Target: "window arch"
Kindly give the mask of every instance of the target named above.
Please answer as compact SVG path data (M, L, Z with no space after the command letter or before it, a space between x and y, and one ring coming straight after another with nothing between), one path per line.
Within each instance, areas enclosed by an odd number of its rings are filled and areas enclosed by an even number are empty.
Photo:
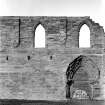
M79 33L79 48L87 48L91 47L90 42L90 31L89 27L85 24L83 25L82 26Z
M45 48L45 31L44 27L40 24L36 27L35 31L34 44L34 48Z

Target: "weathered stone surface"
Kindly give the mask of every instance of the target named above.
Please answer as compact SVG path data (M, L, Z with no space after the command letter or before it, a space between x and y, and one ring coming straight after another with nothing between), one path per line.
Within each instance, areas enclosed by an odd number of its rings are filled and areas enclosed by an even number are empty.
M72 86L73 91L77 89L81 89L81 91L85 91L86 93L92 94L91 97L94 98L102 96L102 92L104 91L103 87L105 82L103 78L105 77L105 55L104 57L105 49L105 35L102 27L98 24L93 21L88 17L39 17L41 16L33 17L21 17L0 17L0 99L17 99L50 100L59 100L66 99L66 83L67 81L66 72L69 65L74 59L81 55L84 55L95 63L87 62L87 58L83 63L84 67L83 67L77 71L73 79L76 80ZM83 24L87 24L90 30L91 42L91 48L79 48L78 42L79 40L79 31ZM40 24L45 28L46 36L46 48L33 48L35 33L35 28ZM97 72L97 67L100 72L100 78L97 79L99 76Z

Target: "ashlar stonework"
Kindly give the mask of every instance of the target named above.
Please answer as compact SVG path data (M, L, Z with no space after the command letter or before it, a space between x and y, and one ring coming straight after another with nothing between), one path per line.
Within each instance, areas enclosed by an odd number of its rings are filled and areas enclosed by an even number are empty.
M102 26L95 22L89 17L58 17L36 16L31 17L25 16L8 16L4 17L0 17L0 99L16 99L39 100L63 100L75 98L78 99L105 99L105 41L105 34ZM85 24L90 28L90 40L91 48L79 48L79 34L81 27ZM34 48L35 31L38 25L42 24L45 30L46 44L45 48Z

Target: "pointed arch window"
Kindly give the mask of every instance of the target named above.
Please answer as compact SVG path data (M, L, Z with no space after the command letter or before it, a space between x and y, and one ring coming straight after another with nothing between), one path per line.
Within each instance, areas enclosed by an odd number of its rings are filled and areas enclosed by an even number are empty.
M81 27L79 35L79 48L90 48L91 47L90 42L90 31L89 27L85 24Z
M34 44L34 48L45 48L45 31L44 27L40 24L39 24L36 29L35 31Z

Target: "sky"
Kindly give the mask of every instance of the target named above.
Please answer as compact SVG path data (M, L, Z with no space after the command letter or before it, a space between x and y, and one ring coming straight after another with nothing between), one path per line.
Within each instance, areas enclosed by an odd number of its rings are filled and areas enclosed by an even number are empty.
M0 16L90 16L90 18L92 18L95 22L100 23L100 25L104 26L104 30L105 28L105 0L0 0Z

